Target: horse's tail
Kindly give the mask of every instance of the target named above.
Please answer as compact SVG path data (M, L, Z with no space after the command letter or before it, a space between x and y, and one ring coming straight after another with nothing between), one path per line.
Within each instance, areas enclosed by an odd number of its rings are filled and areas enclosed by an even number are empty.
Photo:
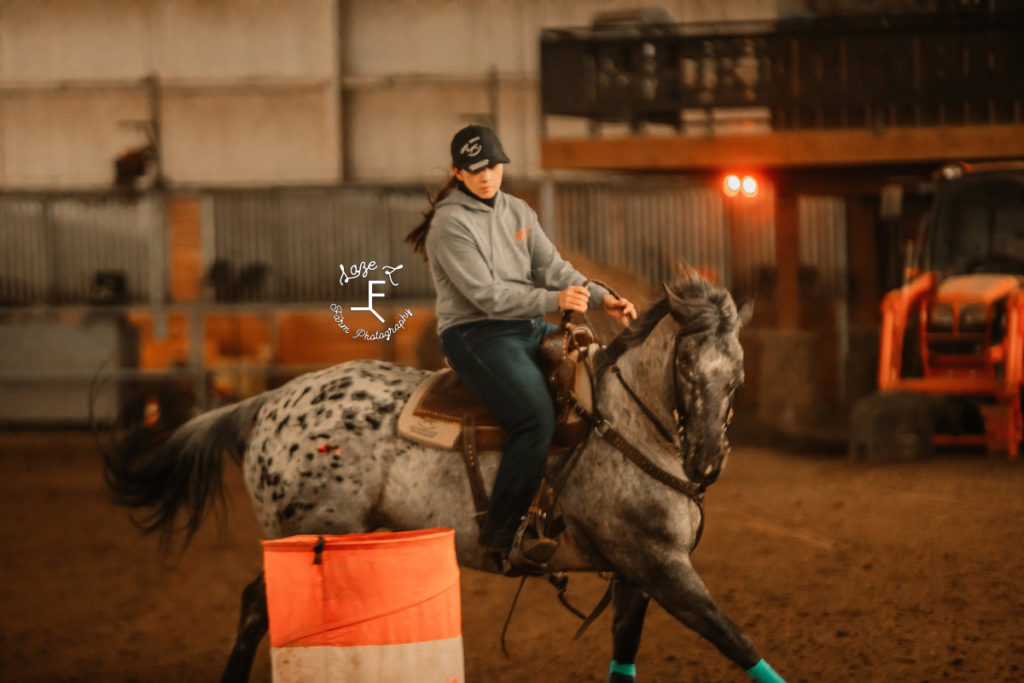
M188 544L206 516L211 502L215 505L223 504L222 460L225 451L240 463L252 427L261 407L269 397L270 391L237 403L204 413L173 429L159 425L135 428L110 452L104 452L104 479L116 503L140 511L134 522L146 533L160 531L166 544L177 530L185 533L184 546ZM183 516L183 522L179 527L177 518Z

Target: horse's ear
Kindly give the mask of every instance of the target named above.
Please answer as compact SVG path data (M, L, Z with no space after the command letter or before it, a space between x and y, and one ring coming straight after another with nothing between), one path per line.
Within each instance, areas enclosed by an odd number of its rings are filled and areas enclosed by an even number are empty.
M746 298L742 301L738 311L738 315L742 326L746 326L752 320L754 309L754 299L750 298Z
M701 315L701 308L691 300L682 298L678 294L674 293L668 285L663 284L663 289L665 293L670 315L678 322L683 325L688 325Z
M677 315L683 312L683 310L685 303L680 297L673 293L667 284L663 282L662 287L665 293L667 302L670 310Z

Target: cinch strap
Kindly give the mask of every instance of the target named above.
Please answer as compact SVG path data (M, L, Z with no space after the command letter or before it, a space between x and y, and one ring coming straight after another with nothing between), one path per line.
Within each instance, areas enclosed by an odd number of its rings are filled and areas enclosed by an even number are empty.
M635 664L622 664L613 659L611 662L609 669L609 675L614 673L635 678L636 674L636 668Z
M761 683L785 683L784 679L779 676L766 661L762 657L756 665L747 670L748 676L754 681Z

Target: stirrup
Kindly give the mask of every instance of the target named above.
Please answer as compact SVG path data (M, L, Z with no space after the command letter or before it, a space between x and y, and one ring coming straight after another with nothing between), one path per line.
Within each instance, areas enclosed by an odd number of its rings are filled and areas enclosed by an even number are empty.
M547 570L547 564L555 554L559 546L559 541L539 534L532 524L532 516L527 514L517 530L507 557L507 561L512 567L520 569L528 573L537 573L544 574Z

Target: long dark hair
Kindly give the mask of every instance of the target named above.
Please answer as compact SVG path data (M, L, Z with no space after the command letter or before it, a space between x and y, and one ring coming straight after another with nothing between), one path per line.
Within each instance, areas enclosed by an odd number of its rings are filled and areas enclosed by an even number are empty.
M427 258L425 243L436 209L436 205L453 191L459 184L458 178L453 175L432 199L428 193L428 199L430 203L430 209L424 213L424 219L419 225L409 232L404 241L411 245L414 252L420 254L426 262Z

